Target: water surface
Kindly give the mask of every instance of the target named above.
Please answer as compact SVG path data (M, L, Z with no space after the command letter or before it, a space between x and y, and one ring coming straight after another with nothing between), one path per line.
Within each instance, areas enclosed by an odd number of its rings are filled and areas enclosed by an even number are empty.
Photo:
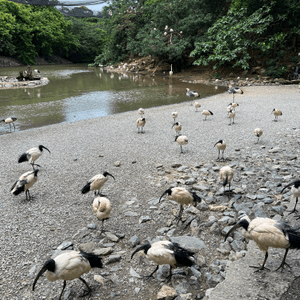
M43 77L49 78L50 84L41 87L10 89L0 90L0 120L10 116L19 118L16 122L16 131L58 123L71 122L115 114L127 111L135 110L141 107L145 108L178 103L192 100L184 94L187 87L196 91L201 94L201 98L213 95L225 91L225 87L218 87L201 84L188 84L176 79L165 78L158 76L148 76L110 73L102 70L98 67L88 67L84 65L49 65L38 67ZM15 67L13 68L0 68L0 75L17 76L19 72L27 67ZM8 126L1 122L0 129L0 135L9 132Z

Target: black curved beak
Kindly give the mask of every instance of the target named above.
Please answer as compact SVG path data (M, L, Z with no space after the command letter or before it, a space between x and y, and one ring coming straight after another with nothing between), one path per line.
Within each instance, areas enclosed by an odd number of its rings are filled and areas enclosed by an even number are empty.
M107 172L106 174L110 176L115 180L115 177L111 174Z
M167 189L161 196L159 199L159 204L160 202L163 197L163 196L167 194Z
M147 247L145 246L148 246L149 249L149 245L147 244L145 244L141 246L136 249L135 250L132 254L131 256L131 260L135 254L136 253L142 250L145 250Z
M241 227L239 223L236 224L236 225L231 228L228 232L225 237L225 240L223 241L227 241L226 240L230 234L230 233L234 231L238 228Z
M43 273L48 269L44 266L37 275L34 281L32 290L34 291L36 283L41 275L43 275Z
M280 193L282 194L283 192L286 188L295 184L295 182L292 182L290 183L283 188Z
M49 149L43 146L40 146L44 149L45 149L50 153L51 153Z

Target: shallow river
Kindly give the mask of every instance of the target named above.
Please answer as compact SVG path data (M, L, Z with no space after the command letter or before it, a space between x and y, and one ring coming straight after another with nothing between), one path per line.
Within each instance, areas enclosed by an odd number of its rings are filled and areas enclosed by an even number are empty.
M72 122L91 118L95 118L137 109L141 107L146 108L182 102L192 100L184 94L187 87L201 94L201 98L226 91L224 87L209 86L201 84L191 84L183 83L179 80L161 77L126 75L105 72L98 67L88 67L84 65L49 65L38 67L43 77L48 77L51 83L42 87L0 90L0 120L11 116L19 119L15 122L17 131L58 123ZM27 67L16 67L14 68L0 68L0 75L17 76L20 71ZM0 135L10 132L8 125L0 122Z

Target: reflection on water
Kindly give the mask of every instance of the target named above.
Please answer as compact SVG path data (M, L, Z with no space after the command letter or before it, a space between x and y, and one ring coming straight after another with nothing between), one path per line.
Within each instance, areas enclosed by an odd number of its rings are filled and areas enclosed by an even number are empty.
M108 73L98 68L90 68L84 65L59 65L57 66L39 66L41 76L50 78L50 83L44 87L0 90L0 120L10 116L17 117L16 126L16 131L58 123L69 122L104 116L137 109L141 107L147 108L157 106L192 100L185 95L185 88L189 87L201 94L202 98L225 91L221 86L217 89L213 86L208 86L201 84L189 84L173 79L158 77ZM1 68L0 75L15 76L25 67ZM9 133L8 126L1 122L0 134Z

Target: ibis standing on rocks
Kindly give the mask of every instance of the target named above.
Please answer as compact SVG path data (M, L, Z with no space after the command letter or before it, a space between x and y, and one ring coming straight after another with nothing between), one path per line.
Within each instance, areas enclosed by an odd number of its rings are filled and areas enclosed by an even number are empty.
M275 107L272 111L273 115L275 116L274 121L278 121L278 117L282 115L282 113L279 109L275 109Z
M189 97L198 97L199 95L199 93L195 91L191 90L188 88L186 88L186 95Z
M293 198L296 198L296 200L294 208L289 214L291 214L295 212L297 212L296 206L297 206L298 201L298 197L300 197L300 181L299 179L297 180L293 181L295 182L290 183L284 187L281 191L281 195L282 194L284 190L288 187L292 186L291 192L293 193Z
M136 122L137 127L138 131L138 133L144 133L144 129L143 129L146 123L146 121L144 117L142 118L138 118Z
M255 136L259 137L258 138L257 143L259 142L259 139L263 133L263 132L260 128L256 128L254 131Z
M179 212L175 220L181 220L181 218L183 211L183 205L189 206L190 205L197 206L197 202L201 202L201 198L194 192L190 191L183 187L175 187L167 189L164 193L163 193L159 199L159 203L163 197L167 194L169 200L172 200L178 203L180 207Z
M15 131L15 126L14 122L18 119L14 117L10 117L5 119L4 119L0 121L1 122L6 122L4 123L9 124L10 132L11 130L11 123L13 126Z
M100 190L104 184L108 179L108 176L111 176L115 181L115 177L109 173L105 171L103 174L98 174L91 178L87 183L81 190L82 194L85 194L89 192L90 191L94 191L95 196L97 194L101 196ZM95 192L98 191L98 193Z
M175 125L176 119L178 116L178 112L172 112L172 115L174 122Z
M173 124L172 128L174 128L176 133L176 136L180 134L178 133L182 130L182 126L180 122L177 122ZM175 140L176 142L176 139Z
M223 182L222 184L224 188L224 192L225 192L225 188L228 183L229 187L229 193L230 191L230 183L233 177L233 169L229 166L225 166L220 169L220 177Z
M175 139L180 146L181 152L179 153L183 153L182 147L183 145L187 145L188 144L188 140L187 136L181 135L180 134L176 136Z
M236 114L234 109L233 108L229 110L229 114L228 114L230 119L230 123L227 125L231 126L229 125L234 124L234 119ZM231 118L233 120L231 124Z
M245 216L234 226L229 230L225 238L225 242L230 233L240 227L244 228L242 233L245 238L253 240L256 243L260 250L265 252L265 257L262 265L257 267L255 266L250 266L258 269L257 271L264 269L268 256L268 249L269 247L286 249L283 259L279 267L276 271L284 268L286 257L289 249L300 249L300 235L299 228L292 228L287 222L281 221L277 221L272 219L266 218L260 218L258 217L251 221L248 216Z
M37 175L39 171L39 169L35 169L35 170L27 172L21 175L19 179L15 182L11 188L11 193L14 195L18 195L22 192L25 192L26 198L26 200L30 200L32 197L30 196L29 189L30 188L36 183L37 179Z
M161 241L151 244L147 243L139 247L131 254L131 260L135 254L143 249L145 255L152 261L157 264L156 269L149 275L145 277L149 278L154 276L152 275L158 270L159 266L166 264L170 265L170 273L168 278L170 279L172 275L172 268L176 268L182 266L192 266L194 263L193 256L195 253L186 249L182 248L179 244L168 241Z
M93 268L102 268L103 266L101 258L96 255L92 253L88 253L76 251L69 251L59 255L53 259L46 261L42 268L37 275L34 281L33 286L33 291L38 280L41 275L46 272L46 278L51 282L58 280L64 280L62 292L59 297L60 300L66 286L66 281L73 280L78 278L80 280L84 283L88 290L83 296L88 295L91 291L91 289L85 280L81 276L86 273L87 273Z
M201 107L201 106L200 102L196 101L194 102L194 106L196 110L197 113L198 110L197 109Z
M224 156L224 152L226 148L226 144L224 140L219 140L214 146L214 147L217 146L218 152L218 156L217 161L220 160L225 160ZM222 150L222 156L220 159L220 153Z
M95 198L93 202L93 210L96 214L97 218L101 221L102 221L102 227L100 235L101 234L102 234L104 230L103 223L104 225L104 221L109 219L110 213L112 208L111 207L111 203L109 199L105 197L101 197L99 196Z
M19 163L21 163L27 161L32 165L33 169L35 169L34 166L42 167L39 165L34 163L43 153L43 149L46 149L50 154L50 150L42 145L37 146L39 147L29 149L19 157L18 162Z
M206 117L214 114L209 110L204 110L200 113L205 116L205 117L204 121L205 120L208 118Z
M233 99L234 101L234 96L236 93L243 94L243 92L240 88L236 87L231 87L233 86L229 85L228 93L232 93L233 95Z

